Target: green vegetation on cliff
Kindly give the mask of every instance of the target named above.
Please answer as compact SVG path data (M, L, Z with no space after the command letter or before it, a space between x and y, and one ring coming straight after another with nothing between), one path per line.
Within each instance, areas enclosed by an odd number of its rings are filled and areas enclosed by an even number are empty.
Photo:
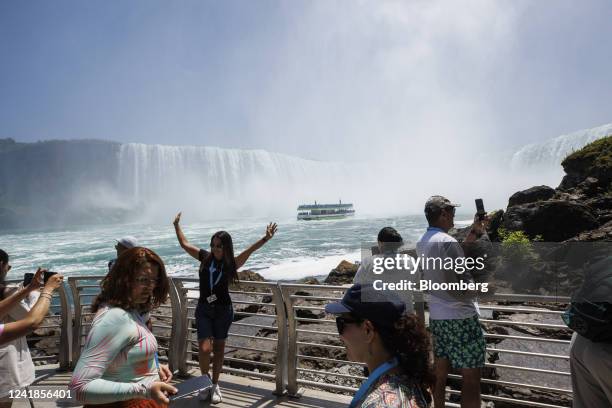
M581 176L585 178L590 176L595 177L603 181L607 181L612 180L612 135L607 137L597 140L585 146L581 149L570 154L562 161L562 165L565 171L568 175L572 175Z

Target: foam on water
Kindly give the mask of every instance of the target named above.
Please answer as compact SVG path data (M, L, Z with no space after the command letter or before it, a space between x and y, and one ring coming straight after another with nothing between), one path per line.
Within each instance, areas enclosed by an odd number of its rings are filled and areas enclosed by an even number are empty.
M0 247L9 253L12 267L8 279L19 279L27 272L32 272L39 266L63 273L67 276L81 276L106 274L108 261L116 256L114 246L117 238L126 235L134 235L141 244L155 251L163 258L169 275L197 278L198 262L183 251L178 244L172 224L163 225L143 224L100 226L60 231L26 232L8 234L0 237ZM332 221L298 222L294 219L280 219L277 235L250 257L244 268L256 271L268 279L294 280L309 276L325 276L342 260L359 261L362 242L375 242L378 231L385 226L392 226L400 232L406 241L413 241L424 231L426 224L422 215L388 218L358 218ZM236 255L263 236L269 219L221 220L212 224L185 224L182 230L192 244L208 249L211 235L217 230L224 229L232 235Z

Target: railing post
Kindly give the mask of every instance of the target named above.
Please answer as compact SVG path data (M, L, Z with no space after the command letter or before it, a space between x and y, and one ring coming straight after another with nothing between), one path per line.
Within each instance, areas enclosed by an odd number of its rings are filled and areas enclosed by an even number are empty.
M284 300L287 317L287 340L288 338L287 347L287 392L289 397L293 398L297 398L301 397L302 391L298 386L297 381L297 367L298 361L297 354L298 350L297 343L297 323L293 306L294 300L291 296L293 290L280 284L282 295Z
M425 305L423 293L419 291L418 291L413 292L414 295L413 299L414 305L414 309L418 319L419 319L424 326L426 326L427 322L425 320Z
M74 316L74 321L72 333L72 351L71 349L72 357L70 363L72 368L74 368L80 355L80 350L82 331L82 316L80 296L78 285L78 278L69 276L68 281L73 296Z
M69 370L71 366L71 362L73 341L73 336L72 329L73 323L71 306L66 292L65 285L61 285L58 289L61 307L61 320L60 339L58 361L60 370Z
M172 371L180 370L181 364L181 352L185 343L181 339L185 338L184 333L183 319L182 318L183 314L182 311L183 303L179 294L179 290L177 282L174 278L170 278L170 301L171 305L172 327L169 345L168 361L171 372Z
M173 308L173 319L180 320L178 324L178 331L172 335L177 338L176 347L176 351L177 367L179 372L179 376L187 376L189 372L189 368L187 364L187 354L191 347L188 319L188 300L186 297L187 290L184 288L183 283L179 278L173 278L175 289L175 296L177 296L179 308L176 315L174 315L174 305Z
M281 287L281 284L277 282L275 285L270 287L272 294L272 300L275 305L277 320L277 325L278 329L277 333L276 368L276 386L274 394L278 396L284 395L287 391L287 346L288 342L287 325L287 312Z

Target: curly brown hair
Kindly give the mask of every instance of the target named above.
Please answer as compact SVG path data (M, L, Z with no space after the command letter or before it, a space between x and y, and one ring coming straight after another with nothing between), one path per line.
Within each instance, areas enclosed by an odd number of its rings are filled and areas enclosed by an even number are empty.
M101 282L101 291L92 304L91 309L92 313L96 313L102 304L106 304L110 306L120 307L126 310L150 311L166 301L169 293L169 284L164 264L161 258L153 251L147 248L139 247L134 247L123 252L117 259L108 275ZM154 264L158 266L159 270L158 282L153 291L153 294L147 303L137 305L131 297L132 290L135 284L135 279L136 271L147 264Z
M431 344L430 337L423 324L414 313L404 313L401 318L394 323L393 329L381 328L375 326L380 335L383 345L385 349L399 358L400 367L402 371L414 380L416 385L420 388L427 401L431 403L431 391L435 383L435 377L430 358L431 348Z

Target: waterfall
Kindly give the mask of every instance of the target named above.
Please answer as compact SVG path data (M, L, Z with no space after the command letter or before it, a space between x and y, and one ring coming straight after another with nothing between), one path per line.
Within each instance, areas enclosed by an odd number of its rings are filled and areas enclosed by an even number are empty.
M511 168L514 170L520 170L541 169L554 171L560 175L563 174L561 163L565 157L571 153L596 140L612 134L612 123L589 129L585 129L559 136L541 143L527 145L514 153L511 159Z
M258 209L275 205L293 212L300 200L328 199L341 196L347 183L356 177L355 166L342 163L314 161L261 150L230 149L201 146L183 146L151 145L130 143L121 145L117 154L118 168L115 185L122 195L131 199L133 204L147 206L165 204L164 208L172 206L183 208L187 204L202 210L202 205L208 205L206 211Z

